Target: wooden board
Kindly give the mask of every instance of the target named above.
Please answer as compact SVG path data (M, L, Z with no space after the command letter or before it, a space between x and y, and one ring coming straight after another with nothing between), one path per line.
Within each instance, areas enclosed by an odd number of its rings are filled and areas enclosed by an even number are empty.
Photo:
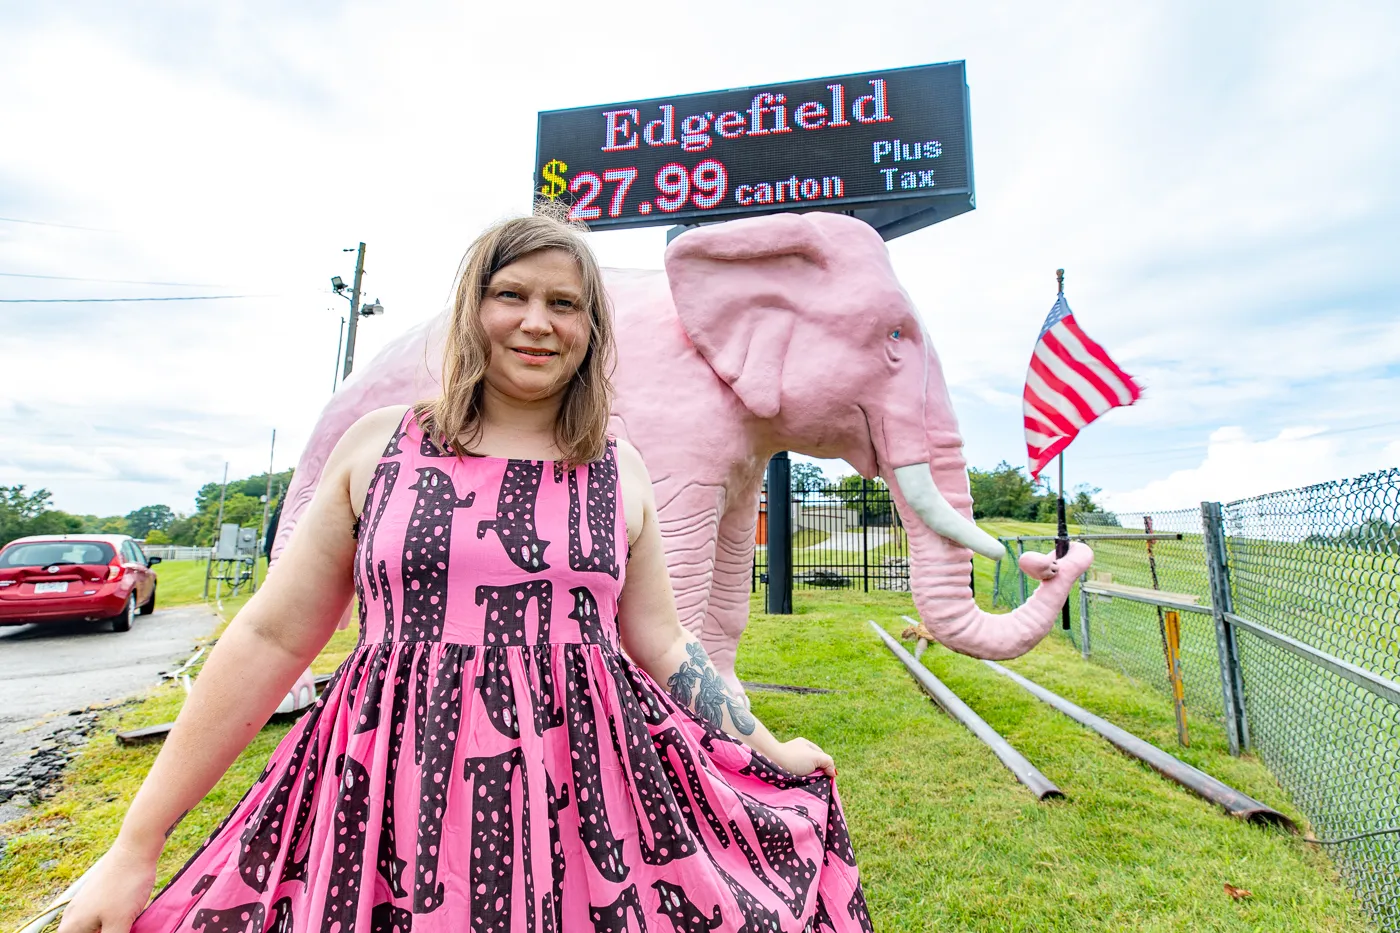
M1176 593L1149 588L1098 580L1093 580L1083 585L1084 591L1089 594L1112 597L1116 595L1129 597L1136 596L1190 606L1200 605L1200 597L1193 594Z

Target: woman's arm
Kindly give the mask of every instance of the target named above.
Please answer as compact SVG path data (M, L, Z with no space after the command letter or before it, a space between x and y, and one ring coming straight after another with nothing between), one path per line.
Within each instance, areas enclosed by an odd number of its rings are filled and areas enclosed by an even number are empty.
M618 456L631 549L619 609L619 628L623 646L633 661L667 689L673 699L793 773L806 774L819 769L834 777L836 769L830 756L802 737L785 743L773 736L718 674L700 641L681 626L677 614L656 513L655 496L644 464L633 446L618 441Z
M350 429L331 453L313 499L274 570L225 631L210 654L156 760L128 810L116 842L65 913L60 933L81 933L88 930L125 931L149 897L158 857L173 828L207 793L267 721L281 699L329 639L353 592L351 570L355 546L350 488L357 486L362 494L392 427L386 428L392 409L368 414Z

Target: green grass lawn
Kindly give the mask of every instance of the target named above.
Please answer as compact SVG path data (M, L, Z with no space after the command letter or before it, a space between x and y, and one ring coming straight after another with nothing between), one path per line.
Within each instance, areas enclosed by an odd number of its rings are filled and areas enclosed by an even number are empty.
M833 753L841 772L838 783L877 931L1073 931L1359 931L1367 929L1326 857L1280 831L1242 825L1136 762L972 660L933 647L924 657L927 664L1066 792L1067 800L1039 804L972 735L929 702L866 625L872 618L897 635L912 607L907 594L797 591L793 616L766 616L757 597L740 654L739 674L747 680L831 688L825 695L753 694L753 709L780 738L803 734ZM62 792L1 832L10 838L0 869L0 929L9 929L86 868L112 839L126 805L156 754L154 747L123 749L100 737L80 754ZM1175 743L1171 708L1152 690L1080 659L1061 639L1051 638L1011 667L1165 748ZM161 864L162 880L175 870L251 784L287 726L267 728L172 838ZM1219 726L1202 722L1182 758L1301 820L1272 777L1254 758L1231 759ZM172 719L183 696L176 686L153 690L141 704L108 715L106 726L128 728ZM354 644L354 628L336 635L315 667L330 670ZM977 561L979 600L989 598L991 562ZM1224 893L1225 882L1254 892L1238 903Z
M191 560L177 561L164 561L156 566L158 586L158 607L172 607L192 604L202 601L207 562ZM259 558L257 566L257 579L260 584L266 578L266 559ZM211 602L220 589L212 579L208 585ZM240 592L240 598L235 600L235 605L241 605L244 588ZM222 589L224 593L228 592L226 583Z

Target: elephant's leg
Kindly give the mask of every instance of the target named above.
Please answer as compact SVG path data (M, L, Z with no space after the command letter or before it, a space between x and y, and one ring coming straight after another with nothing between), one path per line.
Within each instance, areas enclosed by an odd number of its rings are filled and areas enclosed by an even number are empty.
M735 668L737 648L748 621L752 581L753 560L757 525L757 489L735 497L720 520L714 571L702 639L717 670L735 690L741 691Z
M658 488L658 516L670 578L680 622L689 631L702 639L708 652L711 646L704 633L707 609L715 566L716 541L724 494L721 486L687 485L667 498L668 489Z

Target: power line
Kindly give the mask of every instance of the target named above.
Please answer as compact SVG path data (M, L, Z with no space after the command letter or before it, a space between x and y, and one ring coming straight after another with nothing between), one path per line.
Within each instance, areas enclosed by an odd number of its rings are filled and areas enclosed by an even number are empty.
M113 231L100 228L96 228L52 222L47 222L6 217L0 217L0 222L28 225L42 226L97 232L109 233Z
M0 298L0 303L102 303L147 302L196 301L237 299L259 299L280 297L276 295L213 295L209 296L174 296L123 298L60 298L26 299Z
M217 288L224 286L208 283L199 283L135 280L125 280L57 275L30 274L9 272L0 272L0 277L11 277L50 280L75 281L115 284L149 285L156 286Z

